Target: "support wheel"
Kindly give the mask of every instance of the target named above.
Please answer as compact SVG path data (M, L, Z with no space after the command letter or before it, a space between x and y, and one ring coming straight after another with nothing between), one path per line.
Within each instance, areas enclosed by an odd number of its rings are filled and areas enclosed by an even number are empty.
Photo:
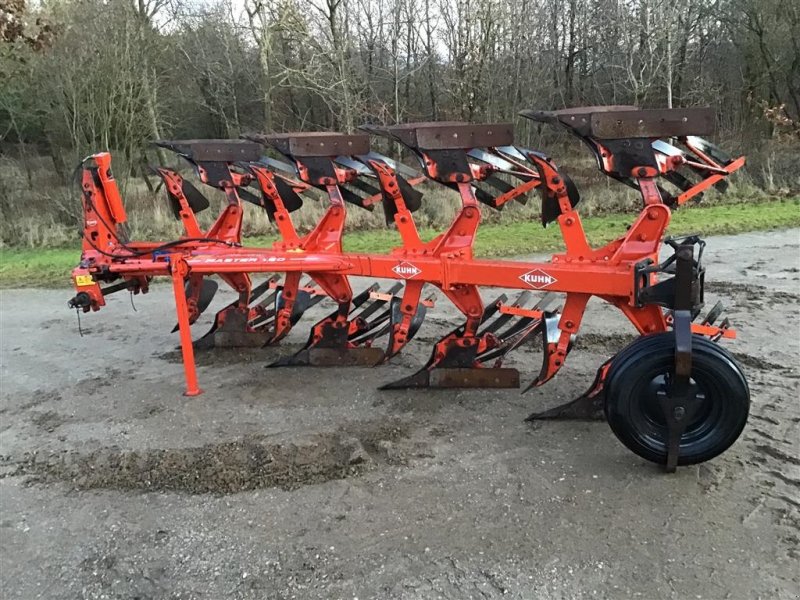
M605 414L613 432L624 445L636 454L657 464L666 464L668 432L665 417L658 398L659 391L665 390L674 371L675 342L673 333L667 332L641 337L622 350L612 361L605 380ZM747 421L750 401L749 388L739 365L725 349L701 336L694 335L692 339L692 369L690 385L697 394L698 405L681 437L678 465L690 465L710 460L730 447L740 435Z

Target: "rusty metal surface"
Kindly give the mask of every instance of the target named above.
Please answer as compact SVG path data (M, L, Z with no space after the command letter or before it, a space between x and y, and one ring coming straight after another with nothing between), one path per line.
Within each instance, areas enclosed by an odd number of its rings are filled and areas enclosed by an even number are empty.
M577 107L563 109L552 111L530 110L523 110L519 112L520 115L535 121L556 125L564 126L572 129L581 136L585 136L591 134L591 116L596 113L601 113L625 111L634 111L638 109L634 106L630 105L611 105L609 106L599 106Z
M424 368L411 375L396 381L380 386L382 390L425 388L520 388L520 376L518 370L511 368L483 368L461 367L442 367L429 370Z
M388 132L404 144L410 147L431 150L466 149L509 145L513 144L513 125L509 123L483 124L477 124L449 121L451 122L432 122L410 123L387 128Z
M240 348L255 348L262 347L269 340L269 335L265 332L233 331L218 331L214 332L214 347Z
M213 333L213 342L215 347L260 347L264 345L269 338L269 332L265 331L253 331L248 329L247 324L247 314L237 310L227 311L223 324Z
M535 121L556 124L560 123L571 126L576 128L582 125L589 125L591 115L595 113L638 110L636 106L630 105L611 105L607 106L598 106L576 107L550 111L537 110L533 109L526 109L519 112L520 116L528 118Z
M434 368L429 373L429 387L450 388L520 388L520 374L515 368Z
M652 109L641 109L628 105L577 107L551 111L526 110L520 111L520 115L536 121L566 126L582 136L591 136L600 139L649 138L712 134L715 129L715 117L714 110L710 108Z
M280 134L254 134L248 135L248 139L255 139L261 142L272 146L285 155L300 157L333 157L341 155L361 155L370 153L369 135L363 134L345 134L330 132L293 132Z
M372 347L363 347L361 348L310 348L306 350L309 365L314 366L373 366L379 364L384 360L385 356L383 349Z
M403 136L412 135L408 132L418 127L425 126L444 126L461 125L465 123L458 121L437 121L433 122L418 122L392 125L370 124L359 125L359 129L374 135L397 139L405 143Z
M221 162L254 161L258 160L262 153L261 149L255 142L244 140L196 140L156 140L155 145L163 147L188 157L197 162Z
M603 105L601 106L590 106L566 108L554 111L552 112L560 118L575 116L591 115L597 113L611 113L623 111L633 111L638 110L636 106L632 105Z
M686 109L660 109L596 112L591 115L591 135L599 139L648 138L695 135L705 135L715 132L715 114L712 108L688 108Z

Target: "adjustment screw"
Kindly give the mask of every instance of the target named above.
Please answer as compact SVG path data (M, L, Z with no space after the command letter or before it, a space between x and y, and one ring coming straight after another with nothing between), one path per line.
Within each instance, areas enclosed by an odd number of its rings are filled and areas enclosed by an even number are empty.
M682 406L678 406L674 408L673 413L673 418L677 421L682 421L685 415L685 408Z

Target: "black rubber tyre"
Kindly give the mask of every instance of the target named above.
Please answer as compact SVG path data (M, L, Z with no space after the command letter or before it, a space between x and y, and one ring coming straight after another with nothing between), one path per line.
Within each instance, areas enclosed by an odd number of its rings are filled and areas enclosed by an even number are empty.
M666 332L641 337L622 350L612 361L605 380L605 414L612 431L623 444L637 455L658 464L665 464L667 459L667 430L657 394L674 371L674 333ZM707 461L728 449L740 435L748 418L750 399L749 389L742 370L731 355L725 349L701 336L695 335L692 341L692 368L691 383L705 397L681 438L678 465L688 465Z

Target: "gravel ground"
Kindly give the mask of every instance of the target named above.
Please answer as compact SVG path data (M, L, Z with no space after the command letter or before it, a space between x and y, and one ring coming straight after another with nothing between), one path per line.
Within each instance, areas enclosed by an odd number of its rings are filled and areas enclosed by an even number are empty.
M198 356L203 396L183 398L170 289L162 285L137 300L134 313L126 295L113 296L104 311L83 317L84 337L78 337L76 317L65 308L69 290L8 290L1 294L0 503L0 594L4 599L63 598L177 599L264 598L732 598L797 599L800 595L800 229L708 239L707 301L724 298L740 339L725 343L743 364L754 397L749 424L740 440L718 459L668 475L624 449L604 423L568 422L524 423L528 413L571 399L588 387L598 366L631 339L632 329L618 314L598 301L591 302L584 332L561 374L552 383L523 395L514 390L377 391L379 384L407 375L427 359L431 343L455 323L452 307L440 300L414 342L389 365L379 368L305 368L265 370L265 363L300 346L308 330L300 324L280 348L216 351ZM531 379L539 369L540 357L532 346L518 350L510 362ZM197 327L199 333L229 296L221 295ZM301 322L309 324L326 310L321 306Z

